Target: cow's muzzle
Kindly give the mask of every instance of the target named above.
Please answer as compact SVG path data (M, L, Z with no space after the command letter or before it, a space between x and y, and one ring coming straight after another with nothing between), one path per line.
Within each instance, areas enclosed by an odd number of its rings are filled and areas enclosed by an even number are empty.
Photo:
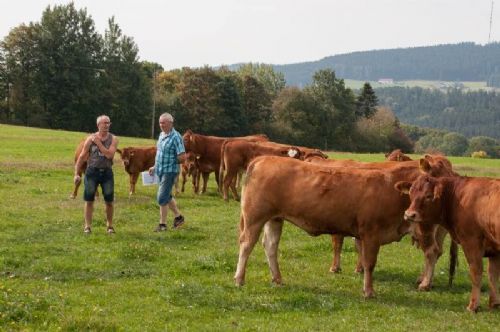
M416 222L417 220L417 213L414 211L406 210L404 214L404 219L407 221L412 222Z

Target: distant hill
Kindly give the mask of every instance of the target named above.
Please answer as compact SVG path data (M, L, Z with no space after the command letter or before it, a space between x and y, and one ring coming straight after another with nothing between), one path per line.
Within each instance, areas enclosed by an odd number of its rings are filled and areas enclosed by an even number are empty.
M480 45L470 42L465 43L420 47L365 51L331 56L315 61L283 65L274 65L275 70L282 72L288 85L302 87L310 83L313 74L318 70L328 68L334 69L339 78L370 81L377 81L382 78L391 79L395 81L402 80L479 81L497 81L500 76L500 42L492 43L485 45ZM238 65L234 65L229 67L237 69Z

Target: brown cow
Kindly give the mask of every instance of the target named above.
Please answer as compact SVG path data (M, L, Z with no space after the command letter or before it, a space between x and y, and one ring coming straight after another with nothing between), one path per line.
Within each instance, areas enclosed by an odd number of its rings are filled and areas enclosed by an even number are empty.
M424 252L425 262L424 270L417 280L419 290L430 290L432 283L435 265L443 251L443 244L447 231L443 228L439 226L425 228L417 225L411 229L412 239L417 245ZM368 169L391 170L399 172L401 166L413 168L413 171L408 173L408 181L414 180L421 174L419 161L399 162L394 161L380 162L359 162L351 160L326 160L312 156L305 161L325 166L336 167L346 167L362 169ZM426 155L423 160L423 164L427 164L427 168L441 171L433 173L437 176L450 175L458 175L452 171L452 165L445 157L438 155L432 156ZM335 233L332 237L332 243L334 254L330 271L336 273L341 271L340 262L344 236ZM456 243L452 242L450 248L450 257L449 284L451 285L454 274L455 265L456 261L457 247ZM362 262L360 252L360 242L357 238L355 242L358 253L358 259L355 270L358 273L362 272Z
M121 156L125 170L129 175L130 184L129 193L129 197L135 193L135 187L140 173L147 170L155 164L156 151L157 147L154 146L150 147L126 147L121 150L117 148L117 151Z
M199 171L203 174L204 182L208 177L211 172L215 172L216 182L219 187L219 173L221 154L221 146L225 140L241 139L253 141L266 141L269 139L264 135L255 135L240 137L226 137L208 136L197 134L188 129L183 136L183 140L186 152L194 152L197 156L197 163ZM206 192L206 182L204 183L202 193Z
M76 182L75 181L73 193L69 195L71 199L75 199L77 195L78 190L81 183L82 174L86 172L85 171L87 167L87 160L83 161L77 173L77 174L80 178L80 181ZM75 151L74 160L75 165L82 151L86 139L82 139L78 145ZM96 191L96 196L98 196L98 191Z
M396 149L391 152L392 153L387 153L385 154L386 160L391 161L411 161L412 159L406 155L400 150L402 149Z
M182 181L181 188L181 192L185 192L185 184L189 176L193 177L192 178L193 192L198 193L199 181L198 169L196 165L196 157L194 153L188 152L186 155L185 161L181 165L181 175Z
M223 143L221 150L221 161L219 175L219 183L222 189L224 200L228 201L228 188L230 188L234 199L239 200L235 179L239 172L246 169L251 160L259 156L266 155L272 155L286 157L299 158L301 152L296 148L292 146L280 144L272 142L254 142L242 140L231 140Z
M428 224L438 223L448 229L454 240L461 244L469 266L472 283L472 288L468 310L474 312L478 310L480 302L480 291L483 268L482 257L488 257L489 262L488 269L490 294L489 299L489 308L500 307L500 301L497 295L497 283L500 273L500 179L465 177L453 177L437 178L426 175L422 175L413 182L398 182L395 187L399 191L409 194L411 201L411 205L405 212L405 220L412 222Z
M354 169L325 167L288 158L269 156L262 156L253 160L247 170L246 184L243 188L241 206L239 259L235 276L236 285L243 285L247 260L262 230L265 225L264 245L274 283L281 284L281 276L277 259L277 251L284 219L288 220L312 235L329 234L338 234L360 238L362 246L362 260L364 271L364 297L373 297L372 275L380 246L389 243L400 240L409 231L410 223L403 221L403 214L409 203L408 198L396 192L393 188L395 182L408 177L408 173L414 172L414 167L399 166L400 171Z

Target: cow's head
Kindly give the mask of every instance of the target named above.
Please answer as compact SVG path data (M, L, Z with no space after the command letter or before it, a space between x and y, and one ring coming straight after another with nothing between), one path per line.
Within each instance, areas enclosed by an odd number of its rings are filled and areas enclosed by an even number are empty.
M445 186L444 187L443 179L432 177L426 174L421 174L414 182L400 181L395 184L395 189L410 196L411 204L404 214L404 219L410 222L422 222L435 223L440 220L442 208L442 198Z
M316 150L306 152L302 154L300 159L309 162L315 158L324 159L328 159L328 156L321 151L322 150L314 149Z
M451 176L457 176L458 174L453 171L451 162L445 157L441 155L425 155L424 158L420 159L419 164L421 172L434 177Z
M130 164L130 160L133 158L134 154L134 149L132 148L124 148L123 150L119 151L122 160L125 167L129 165Z
M183 135L183 141L185 148L186 152L192 151L193 149L194 142L195 138L195 135L191 129L188 129Z
M187 152L186 154L186 158L184 162L184 164L186 168L189 175L191 175L195 174L196 167L197 157L194 153L190 152Z
M390 153L386 153L385 156L387 160L392 161L411 161L412 159L404 154L400 149L395 149L397 150L394 150Z

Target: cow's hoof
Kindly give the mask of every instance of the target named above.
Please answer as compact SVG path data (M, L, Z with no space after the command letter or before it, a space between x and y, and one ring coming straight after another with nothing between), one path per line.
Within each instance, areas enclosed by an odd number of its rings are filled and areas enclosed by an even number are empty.
M273 278L272 280L272 284L276 286L281 286L283 285L282 280L281 278Z
M76 196L72 194L68 197L71 199L75 199L76 197Z
M238 287L242 287L244 284L244 280L240 278L236 278L235 276L234 281L236 286Z
M489 304L489 308L492 310L499 309L500 307L500 302L496 301L498 300L492 300L490 297Z
M355 273L360 274L364 272L364 269L361 267L356 267L354 271Z
M375 294L373 290L369 291L365 291L364 294L364 298L366 299L370 299L375 297Z
M418 287L418 291L430 291L431 289L431 285L429 284L424 284L426 285L420 284Z
M479 310L479 306L475 305L473 306L469 305L467 308L468 311L472 313L477 313Z
M334 267L332 266L329 270L329 272L334 273L340 273L342 271L341 267Z

